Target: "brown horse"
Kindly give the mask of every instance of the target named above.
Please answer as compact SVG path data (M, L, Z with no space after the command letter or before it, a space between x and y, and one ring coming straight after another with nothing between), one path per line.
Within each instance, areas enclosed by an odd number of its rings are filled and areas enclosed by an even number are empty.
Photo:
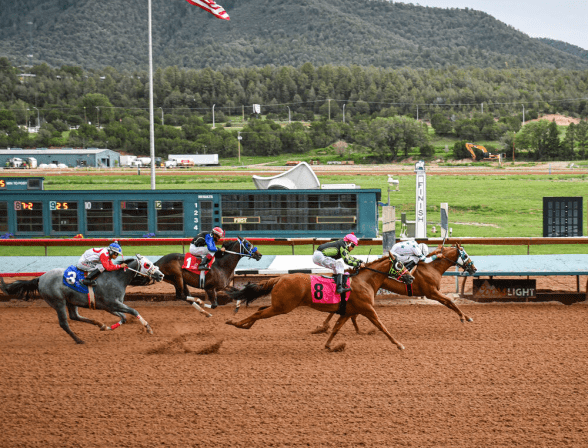
M215 260L205 278L204 290L212 308L218 306L217 292L225 290L233 279L236 266L242 257L248 257L260 261L262 254L250 242L243 238L237 237L236 241L227 241L223 243L224 253L218 251L215 256ZM190 302L204 314L209 315L197 306L204 304L201 300L191 297L188 285L199 289L199 275L182 268L185 254L173 253L162 257L155 263L165 276L164 281L174 285L176 292L176 299ZM228 298L220 304L228 303Z
M431 254L442 254L442 257L428 264L422 263L418 264L415 273L414 281L411 286L413 296L424 296L428 298L439 302L458 314L462 322L473 322L472 318L464 314L454 302L447 295L443 294L440 290L441 279L444 272L452 266L457 265L464 269L470 275L474 274L477 270L465 250L458 243L454 246L450 247L444 247L440 246ZM406 285L392 279L386 278L381 288L403 295L408 295ZM330 314L320 327L319 325L312 333L324 333L328 331L329 327L329 322L334 314ZM356 316L350 317L358 334L359 330L356 320Z
M230 320L225 323L248 330L258 319L265 319L282 314L286 314L300 306L307 306L319 311L333 313L338 309L339 304L314 303L311 285L311 276L307 274L287 274L255 284L249 283L241 290L227 293L234 300L243 300L248 304L258 298L271 293L271 306L260 309L249 317L237 322ZM397 277L396 269L398 265L394 257L387 255L366 265L351 280L351 291L347 302L345 315L340 316L327 341L325 347L330 350L331 342L339 330L350 317L361 314L367 318L379 329L400 349L404 349L403 345L392 337L380 320L374 308L374 300L375 294L389 276ZM402 270L402 279L409 284L413 278L401 263Z

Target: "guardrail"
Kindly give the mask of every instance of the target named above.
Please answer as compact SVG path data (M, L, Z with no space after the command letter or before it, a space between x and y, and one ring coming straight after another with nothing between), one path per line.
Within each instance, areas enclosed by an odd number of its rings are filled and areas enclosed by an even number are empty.
M10 239L0 239L0 247L7 246L30 246L45 247L45 256L49 246L91 246L96 247L105 246L115 241L125 245L137 246L144 245L181 245L184 253L184 246L191 244L192 238L39 238L23 239L14 238ZM588 244L588 237L561 237L557 238L531 237L481 238L473 237L453 238L445 239L445 244L451 244L458 243L464 245L512 245L527 246L527 254L530 254L530 247L535 245ZM317 246L330 241L336 241L336 238L246 238L253 244L258 245L281 246L291 246L293 256L295 246L308 245ZM372 239L359 239L362 245L382 246L382 237ZM443 238L431 238L425 239L417 238L416 242L422 242L432 246L443 243ZM220 241L233 241L237 238L225 238ZM397 237L396 242L404 240Z

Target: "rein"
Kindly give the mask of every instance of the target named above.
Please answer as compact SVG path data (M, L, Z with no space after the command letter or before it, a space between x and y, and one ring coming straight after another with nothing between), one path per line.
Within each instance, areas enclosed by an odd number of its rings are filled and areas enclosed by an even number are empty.
M258 251L256 247L255 247L250 251L247 249L243 249L247 252L244 253L240 252L236 252L225 249L224 253L226 253L253 258L253 254ZM245 240L238 239L240 244L240 250L244 248L244 246L243 241Z
M388 278L394 279L398 281L401 281L402 276L409 272L408 271L405 266L402 271L395 270L394 267L394 262L393 260L389 271L388 272L380 271L366 266L362 269L367 269L373 272L374 272L385 275ZM398 273L397 277L394 276L390 273L394 270Z

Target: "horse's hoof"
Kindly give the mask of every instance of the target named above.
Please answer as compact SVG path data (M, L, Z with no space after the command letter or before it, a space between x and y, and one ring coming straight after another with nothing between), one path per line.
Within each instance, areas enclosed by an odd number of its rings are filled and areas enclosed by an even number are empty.
M405 347L401 344L397 346L399 350L405 350Z
M346 347L346 343L342 343L332 348L329 346L324 347L330 352L334 353L335 352L339 352L343 351Z
M469 317L467 319L468 322L473 322L473 318Z
M146 327L147 332L152 335L154 333L152 329L149 324Z
M311 331L311 334L323 334L327 332L329 328L330 327L317 327L315 330Z
M100 329L100 331L105 331L109 329L105 324L103 324Z
M75 340L76 344L81 344L79 345L84 344L86 343L82 340L76 340L76 342Z

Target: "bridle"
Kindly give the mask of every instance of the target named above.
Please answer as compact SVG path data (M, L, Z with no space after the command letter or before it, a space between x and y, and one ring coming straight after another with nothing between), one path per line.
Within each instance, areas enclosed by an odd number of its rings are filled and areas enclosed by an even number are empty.
M155 264L151 263L151 268L147 271L147 275L141 272L131 268L127 266L126 270L127 269L135 273L133 277L134 279L137 275L137 274L146 277L150 279L153 279L153 274L157 268ZM145 258L138 254L137 254L135 258L135 261L136 259L138 265L141 266L142 262L143 259Z
M389 254L388 257L391 262L390 268L388 272L380 271L366 266L362 269L367 269L373 272L379 273L385 275L389 278L402 282L402 277L410 272L408 270L402 263L391 256Z
M448 258L444 257L445 259L454 265L461 267L465 271L469 273L476 272L474 267L473 262L467 253L460 247L455 247L458 251L458 257L456 261L454 261Z
M231 251L225 249L225 253L233 254L250 258L253 258L258 249L251 244L250 242L243 238L237 237L237 239L239 242L239 252L235 252Z

